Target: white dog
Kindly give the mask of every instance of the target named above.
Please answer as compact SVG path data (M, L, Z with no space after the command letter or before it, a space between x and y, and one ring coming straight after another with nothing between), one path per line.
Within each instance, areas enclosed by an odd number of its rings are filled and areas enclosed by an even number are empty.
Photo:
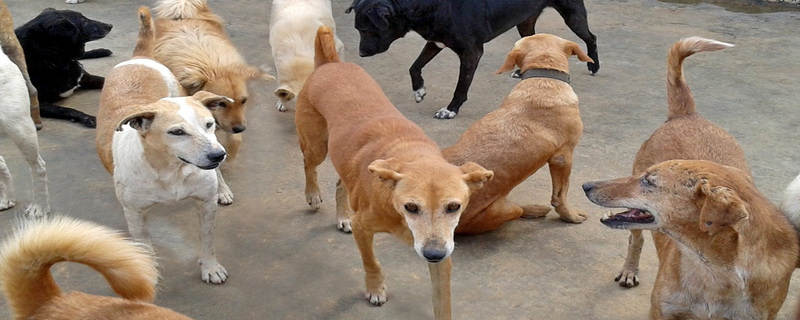
M270 23L270 43L278 77L278 87L274 93L279 99L276 107L280 112L287 109L286 104L293 100L304 85L305 81L314 69L314 43L318 28L322 25L328 26L335 32L335 23L333 18L330 0L274 0L272 3ZM343 43L335 36L336 49L341 60L343 58Z
M0 92L2 96L0 100L0 128L11 138L30 166L33 183L33 200L24 213L29 217L41 217L50 212L49 195L47 185L47 178L44 160L40 156L36 129L30 113L30 100L27 86L24 78L18 66L11 61L7 55L0 53ZM4 159L0 155L0 210L5 210L15 206L15 195L12 177Z

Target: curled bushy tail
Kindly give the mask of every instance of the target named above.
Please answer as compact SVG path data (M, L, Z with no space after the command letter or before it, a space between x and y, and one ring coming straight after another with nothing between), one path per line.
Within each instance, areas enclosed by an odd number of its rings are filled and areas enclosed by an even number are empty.
M155 26L149 8L141 6L138 11L138 16L140 23L140 29L136 46L133 53L133 56L149 57L153 57L153 53L155 42Z
M155 260L149 247L129 241L118 232L93 223L80 221L65 217L57 217L50 220L41 220L26 222L0 248L0 279L4 293L16 319L26 319L38 309L52 299L61 295L61 291L50 273L51 266L58 262L68 261L88 265L102 274L117 294L126 299L149 302L153 300L158 276Z
M319 27L315 41L315 67L318 67L323 64L333 62L340 62L340 58L337 52L335 38L332 29L329 27L324 25Z
M667 89L669 112L668 119L678 116L694 114L696 113L695 101L683 75L683 60L687 57L698 52L719 50L734 46L730 44L700 37L688 37L680 40L673 45L668 51L667 66Z

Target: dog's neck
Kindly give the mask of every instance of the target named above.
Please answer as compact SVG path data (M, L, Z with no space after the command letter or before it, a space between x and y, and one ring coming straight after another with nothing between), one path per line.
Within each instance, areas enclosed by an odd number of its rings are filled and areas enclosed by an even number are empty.
M732 229L722 232L713 236L698 230L693 231L686 229L682 230L660 229L660 231L668 236L679 245L688 249L696 254L696 258L703 262L707 267L723 267L732 268L735 261L736 261L739 244L739 236L737 232Z
M542 68L535 68L526 70L520 74L520 81L525 80L531 78L546 78L558 80L562 81L570 85L570 74L559 70Z

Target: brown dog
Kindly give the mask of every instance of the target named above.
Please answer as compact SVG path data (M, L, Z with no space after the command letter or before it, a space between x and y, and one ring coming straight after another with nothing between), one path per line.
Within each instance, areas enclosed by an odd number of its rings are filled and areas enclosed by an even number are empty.
M669 160L652 166L633 176L609 181L585 183L583 187L588 198L598 205L617 208L622 207L637 211L633 218L631 213L618 214L602 220L604 224L613 228L654 230L653 235L659 259L659 269L651 297L650 319L774 319L786 297L791 276L798 259L798 242L794 229L779 209L757 190L746 172L736 168L702 160Z
M222 18L211 12L205 0L160 0L159 5L155 8L158 18L156 22L157 37L155 51L155 59L169 68L176 76L189 95L202 90L229 97L234 101L212 111L219 130L223 133L220 139L228 153L228 161L237 157L242 140L241 134L246 128L245 107L249 97L247 82L253 79L275 80L274 78L259 68L248 65L233 45L224 29ZM233 194L217 169L219 184L219 203L224 204L233 203Z
M581 61L593 62L576 43L549 34L538 34L518 40L497 74L519 67L523 77L498 108L473 124L454 145L442 151L445 159L458 166L468 161L473 161L494 172L494 178L471 196L470 204L462 214L456 233L479 233L495 229L505 222L522 216L531 218L542 217L550 211L550 206L529 206L521 207L506 199L510 191L547 163L553 180L551 204L564 222L582 223L587 217L586 212L569 208L567 197L574 147L578 144L583 128L578 107L578 98L568 82L569 76L568 58L576 54Z
M14 31L14 26L12 16L7 6L4 1L0 0L0 46L2 50L9 58L12 62L18 66L25 80L28 89L30 101L30 112L31 116L34 121L37 130L42 128L42 122L40 114L37 89L33 85L31 81L27 70L27 66L23 50L18 40Z
M24 227L3 244L0 254L0 277L5 295L15 319L61 320L74 319L151 319L184 320L190 318L168 309L151 304L155 295L158 278L157 265L151 248L128 241L119 233L97 224L61 217L50 220L37 220L28 222ZM75 262L87 265L101 273L115 292L123 298L100 296L77 292L63 293L49 272L52 265L65 261Z
M386 300L384 275L372 249L374 233L388 232L413 245L418 254L428 262L434 289L433 300L436 319L450 319L450 275L452 263L450 257L454 247L453 235L463 208L468 204L470 193L492 177L493 173L470 161L459 167L448 163L442 156L439 147L416 125L404 117L391 103L376 82L361 68L355 64L339 62L331 29L323 26L318 31L315 47L315 59L316 69L307 80L297 99L296 122L301 147L304 157L307 200L313 209L319 209L321 201L316 169L324 160L329 150L332 163L342 180L343 188L337 189L337 202L345 201L345 191L353 212L352 221L353 235L359 249L366 274L366 297L373 305L382 305Z

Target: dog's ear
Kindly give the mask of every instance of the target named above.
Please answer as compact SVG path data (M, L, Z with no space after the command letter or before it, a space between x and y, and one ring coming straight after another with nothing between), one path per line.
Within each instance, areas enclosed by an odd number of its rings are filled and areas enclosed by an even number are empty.
M369 9L366 14L367 16L372 22L380 31L384 31L388 29L389 25L387 18L394 13L392 8L387 6L384 4L376 4Z
M358 4L358 3L363 0L354 0L351 4L345 11L346 14L349 14Z
M292 100L295 96L295 94L291 88L287 85L283 85L279 87L274 91L274 92L276 96L280 98L283 101L288 101Z
M122 126L126 124L139 131L145 131L149 130L150 125L157 114L153 111L141 111L130 115L120 122L115 131L122 131Z
M484 168L476 163L472 162L467 162L459 167L464 174L463 176L462 176L467 183L471 191L477 190L482 187L484 182L491 180L493 177L493 171Z
M496 74L500 74L504 72L512 70L519 64L518 61L522 58L523 54L521 50L515 48L509 52L503 65L497 70Z
M80 30L75 24L64 18L48 19L42 23L42 30L50 35L65 37L70 37L75 38L80 32Z
M382 182L391 188L393 188L400 179L404 176L397 171L400 169L400 162L393 158L388 159L384 160L381 159L373 161L368 167L369 171L378 177L380 180Z
M212 111L217 109L226 107L230 103L234 103L235 101L228 97L214 94L210 92L201 90L195 93L192 97L198 101L207 108Z
M182 86L186 89L189 94L193 94L200 90L204 88L208 80L206 76L199 72L195 72L188 72L185 76L181 77L179 82L180 82Z
M748 218L748 212L743 201L739 197L735 191L725 187L711 187L707 180L702 180L699 186L699 193L705 198L700 209L700 217L699 226L701 231L706 232L712 235L723 229L734 225L741 220Z
M589 62L594 63L595 61L588 56L581 48L577 43L570 41L566 40L565 49L568 55L569 56L576 55L579 59L580 61L585 62Z

